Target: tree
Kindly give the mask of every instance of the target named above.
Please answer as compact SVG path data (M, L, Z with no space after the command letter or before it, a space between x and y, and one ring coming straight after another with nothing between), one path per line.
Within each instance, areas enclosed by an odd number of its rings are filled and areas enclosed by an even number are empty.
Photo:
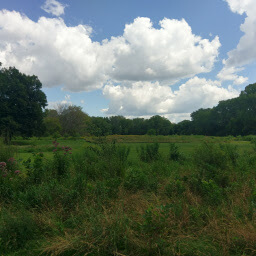
M45 130L46 128L45 133L48 137L50 135L59 134L61 131L61 125L59 119L55 117L45 117L44 120Z
M191 116L193 124L193 132L194 134L207 135L211 135L214 125L211 121L211 119L212 109L208 108L206 109L202 109L202 108L192 113Z
M109 118L110 126L111 124L112 134L125 135L129 134L130 127L132 126L132 121L122 116L112 116Z
M148 127L148 131L150 130L151 135L152 133L152 129L154 129L156 135L168 135L173 133L173 126L171 123L167 118L159 116L160 115L156 115L147 120Z
M111 126L108 118L106 117L91 117L91 121L89 125L88 126L87 130L91 135L98 136L106 136L111 134Z
M188 120L184 120L180 122L179 123L174 125L174 133L181 135L189 135L193 133L192 130L192 121Z
M20 73L15 67L1 68L1 62L0 64L0 128L1 134L4 138L5 143L10 143L13 135L18 134L25 137L29 137L35 135L41 135L43 132L43 108L45 108L47 104L46 95L41 91L42 85L38 78L35 76L30 76Z
M130 130L130 134L135 135L143 135L147 133L147 124L144 118L134 118L136 119L132 119L132 125Z
M61 105L58 110L59 118L61 124L62 132L63 135L67 134L68 135L72 136L81 135L85 135L87 126L90 121L90 117L84 112L83 112L81 107L77 106Z

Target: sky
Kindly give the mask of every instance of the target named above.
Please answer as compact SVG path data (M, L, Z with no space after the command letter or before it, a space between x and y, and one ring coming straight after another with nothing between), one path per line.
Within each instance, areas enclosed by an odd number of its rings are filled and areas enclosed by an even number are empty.
M216 106L219 101L237 97L247 84L256 83L256 0L250 0L94 0L0 0L0 61L4 67L14 66L26 75L36 75L42 83L48 102L48 108L55 108L60 104L71 104L79 106L91 116L103 116L122 115L128 118L142 117L146 118L155 115L161 115L176 123L190 118L190 113L199 109Z

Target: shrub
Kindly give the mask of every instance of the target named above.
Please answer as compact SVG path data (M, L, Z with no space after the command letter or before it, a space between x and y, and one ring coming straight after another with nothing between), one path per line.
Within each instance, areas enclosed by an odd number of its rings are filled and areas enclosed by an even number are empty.
M71 164L71 160L70 155L72 154L71 150L73 149L67 146L62 146L61 150L58 146L60 144L56 141L53 141L53 144L55 148L53 151L54 156L53 159L53 168L56 172L58 178L62 177L63 175L67 174L69 168Z
M85 148L82 154L74 155L73 160L76 169L84 173L88 178L93 180L100 179L118 177L123 178L125 175L125 170L127 166L129 151L130 153L130 148L121 145L117 145L113 143L102 142L95 147L90 146Z
M110 143L104 143L100 144L99 159L103 163L105 164L105 170L110 176L111 177L115 176L120 177L124 177L125 175L125 169L127 162L128 157L130 150L131 149L125 146L119 145L118 145L114 142Z
M188 183L191 191L201 196L204 200L206 204L213 205L217 205L221 203L224 198L224 189L217 185L217 183L213 180L205 180L198 178L192 176L191 178L187 180Z
M159 143L156 143L152 144L143 145L139 148L137 148L137 151L139 155L140 160L144 162L149 162L157 160L160 158L159 149Z
M124 187L128 190L135 191L141 190L156 191L158 186L158 182L156 176L153 174L146 174L146 172L139 168L129 168L127 172L124 183Z
M169 159L173 161L178 161L182 159L182 156L180 152L179 153L179 149L175 143L170 143L169 146L170 144L169 151Z
M237 163L238 155L236 146L226 145L217 145L209 143L204 143L195 150L193 158L194 158L194 163L199 170L199 176L206 181L213 180L223 187L227 187L229 182L229 177L227 174Z
M202 170L204 170L207 172L206 175L208 174L212 176L211 173L212 172L217 169L225 169L226 167L226 156L222 149L216 145L212 143L207 143L205 142L195 150L194 155L194 164Z
M41 183L43 179L46 175L45 171L44 158L44 154L42 153L36 153L38 154L33 153L33 155L32 159L30 158L26 159L28 160L23 161L23 166L25 167L28 178L30 182L39 184L40 183Z
M178 180L174 180L170 181L170 183L166 185L165 189L165 193L166 193L168 197L177 196L182 195L185 191L186 189L183 182L181 180L177 179Z

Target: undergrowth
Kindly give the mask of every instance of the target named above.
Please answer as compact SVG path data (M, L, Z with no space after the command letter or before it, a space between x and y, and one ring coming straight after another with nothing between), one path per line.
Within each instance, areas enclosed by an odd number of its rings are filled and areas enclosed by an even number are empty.
M102 141L82 147L76 154L68 145L60 145L54 140L52 147L52 158L46 158L43 153L36 153L23 162L16 161L15 151L9 147L1 148L0 155L0 255L7 255L158 255L255 255L256 249L256 172L256 152L252 150L244 153L238 153L237 148L229 144L203 143L196 149L190 157L184 157L176 144L169 144L169 155L161 155L158 144L147 144L137 149L139 161L133 162L128 160L130 148L113 142Z

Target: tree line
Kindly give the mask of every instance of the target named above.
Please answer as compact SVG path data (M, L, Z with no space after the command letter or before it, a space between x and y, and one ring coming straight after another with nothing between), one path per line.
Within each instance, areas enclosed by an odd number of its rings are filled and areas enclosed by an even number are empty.
M91 135L95 136L120 135L170 135L174 134L185 135L192 135L190 134L217 136L235 135L245 135L256 134L256 83L248 85L245 90L240 93L239 97L224 101L220 101L216 107L204 109L199 109L191 114L191 120L185 120L176 124L170 122L167 118L157 115L153 116L148 119L140 118L128 119L122 116L100 117L89 116L79 106L61 105L56 109L44 109L47 105L46 95L41 91L42 85L37 76L30 76L20 73L15 67L5 68L1 68L0 62L0 133L4 138L5 142L8 143L14 135L20 135L24 137L37 136L78 136Z
M175 134L184 135L189 135L226 136L231 135L235 136L240 135L251 135L256 134L256 83L248 85L240 94L239 97L223 101L220 101L218 105L212 108L200 109L191 114L191 120L184 120L176 124L170 122L167 118L157 115L153 116L148 119L140 118L128 119L122 116L100 117L90 117L82 111L81 107L73 106L62 106L61 111L53 110L46 110L45 122L47 133L51 134L58 131L61 135L79 135L88 134L96 136L116 135L171 135ZM71 117L73 121L71 122Z

